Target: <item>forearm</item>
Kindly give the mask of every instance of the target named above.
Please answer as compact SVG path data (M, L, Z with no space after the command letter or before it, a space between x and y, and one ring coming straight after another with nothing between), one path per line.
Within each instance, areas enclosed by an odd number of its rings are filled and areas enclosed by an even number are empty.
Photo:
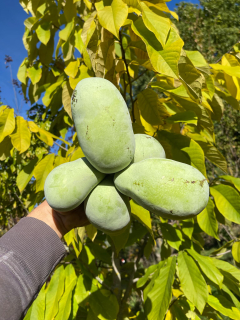
M59 224L55 223L54 216L50 217L44 208L42 207L36 212L23 219L0 239L0 315L1 320L18 320L23 318L26 311L36 297L42 286L56 266L64 256L66 252L63 244L59 238L65 233Z

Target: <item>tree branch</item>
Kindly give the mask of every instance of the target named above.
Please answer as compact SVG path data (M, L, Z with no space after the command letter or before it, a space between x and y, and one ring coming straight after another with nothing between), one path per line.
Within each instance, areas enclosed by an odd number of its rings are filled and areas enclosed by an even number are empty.
M214 257L222 255L224 255L231 252L233 250L229 249L231 250L228 250L225 252L217 254L213 256L209 256L211 257Z
M132 114L133 122L135 122L134 108L134 104L132 92L132 86L131 79L129 71L128 66L125 55L125 53L122 43L122 35L120 30L119 32L120 44L122 53L122 57L124 61L125 64L128 77L128 83L130 87L130 96L132 107Z
M55 141L54 140L54 144L55 144L61 148L66 151L67 151L69 150L59 144Z
M112 258L113 276L113 285L116 290L114 290L118 301L120 307L121 301L122 292L121 279L120 266L119 257L117 257L117 256L114 244L112 244Z

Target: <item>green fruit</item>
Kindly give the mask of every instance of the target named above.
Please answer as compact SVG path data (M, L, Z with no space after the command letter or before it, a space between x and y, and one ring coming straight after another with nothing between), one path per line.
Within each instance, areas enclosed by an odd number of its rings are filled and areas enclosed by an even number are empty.
M130 164L133 158L135 149L135 141L129 112L126 104L122 96L118 90L110 81L100 78L95 77L85 79L79 82L72 96L72 113L80 145L86 157L93 166L102 173L114 173L123 169Z
M115 185L120 192L132 198L133 200L146 209L164 218L173 219L186 219L194 216L201 212L207 205L209 196L209 188L207 180L197 169L189 165L167 159L147 159L133 164L123 171L114 175L114 181Z
M162 146L156 139L151 136L144 134L135 134L135 152L134 156L133 163L139 162L145 159L152 158L166 158L165 152Z
M130 206L128 197L121 194L117 191L112 180L112 176L108 176L93 190L87 198L84 203L85 207L85 212L88 219L96 228L103 231L107 234L116 235L124 231L126 226L130 223Z
M81 158L72 162L68 162L61 165L53 169L48 176L45 182L44 189L46 199L49 205L55 210L61 212L66 212L75 208L82 203L91 191L106 175L100 172L99 172L90 164L86 158Z

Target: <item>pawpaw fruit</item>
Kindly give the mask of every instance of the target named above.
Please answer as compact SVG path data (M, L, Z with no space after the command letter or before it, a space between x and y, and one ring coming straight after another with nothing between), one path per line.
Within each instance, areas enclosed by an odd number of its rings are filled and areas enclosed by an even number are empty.
M124 231L128 225L130 221L130 213L131 211L128 197L124 195L120 194L114 185L112 176L107 176L102 182L97 185L84 202L85 210L86 215L89 221L98 229L110 235L117 235Z
M135 151L134 155L133 162L134 163L150 158L166 158L166 155L164 150L162 146L154 137L144 134L135 134Z
M84 79L78 83L76 88L73 93L71 106L73 118L75 125L79 142L84 154L91 164L99 171L105 173L114 173L123 169L129 165L133 158L135 149L135 141L129 112L126 104L122 96L116 87L109 81L105 79L95 77Z
M134 163L126 169L114 175L114 182L116 187L119 191L132 199L144 208L164 218L171 219L185 219L193 217L202 211L207 206L209 195L209 188L207 180L197 169L189 165L171 160L167 159L147 159L140 162Z
M44 191L46 199L49 205L55 210L61 212L66 212L75 208L80 205L92 190L106 175L96 170L89 162L86 158L81 158L74 161L65 163L53 169L47 177L44 187Z

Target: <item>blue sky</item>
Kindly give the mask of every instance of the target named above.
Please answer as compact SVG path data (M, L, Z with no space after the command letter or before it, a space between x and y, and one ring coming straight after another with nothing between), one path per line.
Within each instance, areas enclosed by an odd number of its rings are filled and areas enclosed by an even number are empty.
M17 79L17 74L18 68L21 63L27 54L22 42L22 38L24 31L24 21L28 16L24 11L20 5L17 0L6 0L1 4L0 17L1 24L0 33L0 87L2 92L0 94L3 103L15 107L14 97L9 70L9 67L7 70L4 61L5 55L8 55L12 57L13 61L11 64L14 79ZM181 1L174 0L167 3L169 9L174 10L175 4L181 2ZM23 107L19 115L25 116L25 112L26 106ZM198 0L189 1L185 0L185 2L189 2L198 3ZM21 97L18 96L19 104L21 104Z

